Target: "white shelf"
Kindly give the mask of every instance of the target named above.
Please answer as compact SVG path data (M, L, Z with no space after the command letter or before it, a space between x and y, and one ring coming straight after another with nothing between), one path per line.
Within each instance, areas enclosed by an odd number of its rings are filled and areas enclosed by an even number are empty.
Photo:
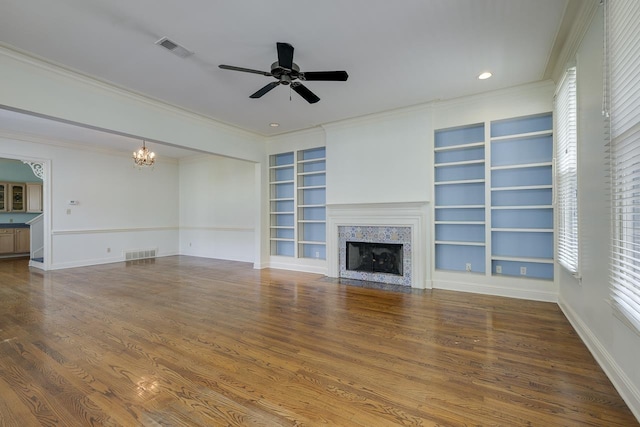
M323 208L327 206L324 204L310 204L308 205L298 205L298 208L317 208L321 207Z
M553 233L553 229L541 228L491 228L491 231L502 232L517 232L538 233Z
M292 198L278 198L270 199L270 202L275 202L290 201L294 201L294 198L290 197Z
M445 225L484 225L487 223L484 221L435 221L436 225L440 224Z
M293 168L293 163L289 164L283 165L270 166L269 169L280 169Z
M539 167L543 167L552 166L552 162L541 162L539 163L516 164L511 165L495 166L491 167L491 170L498 170L517 169L530 168Z
M538 263L549 264L553 264L555 260L548 258L521 257L497 256L492 256L491 259L493 261L500 261L521 262Z
M486 205L438 205L440 206L435 206L435 209L477 209L481 208L484 209Z
M530 186L523 186L501 187L495 187L491 188L491 191L512 191L529 190L548 189L552 189L552 185L532 185Z
M294 226L283 226L273 225L269 227L272 229L294 229Z
M326 242L322 241L300 241L297 243L301 244L316 245L326 245Z
M324 189L327 187L324 185L320 185L322 186L298 186L298 190L316 189Z
M483 142L479 142L466 144L455 145L443 147L437 147L433 150L436 152L443 151L457 150L464 149L468 148L481 147L485 145L484 140Z
M324 220L307 220L301 219L303 220L298 220L298 223L316 223L323 224L327 222Z
M297 173L298 176L302 176L317 175L323 175L327 172L323 170L322 171L318 171L302 172Z
M438 181L433 184L437 185L450 185L463 184L484 183L486 179L469 179L467 180L444 181Z
M538 136L547 136L553 134L553 130L542 130L544 131L539 131L527 133L514 134L496 137L492 137L490 141L500 141L520 139L528 138Z
M285 180L281 181L271 181L271 184L274 185L285 184L289 184L294 183L294 180Z
M277 241L292 242L295 240L291 238L270 238L271 241Z
M437 240L436 242L435 240L435 244L449 245L470 246L476 246L483 247L487 245L483 242L476 242L456 241L441 241Z
M321 158L307 159L297 161L298 164L313 163L321 162L326 161L326 157Z
M295 213L293 212L275 211L270 212L271 215L292 215Z
M515 206L492 206L491 209L494 210L511 210L532 209L553 209L553 205L519 205Z
M486 160L482 159L480 160L471 160L452 162L437 163L433 166L437 167L435 168L440 167L459 166L463 165L484 164Z

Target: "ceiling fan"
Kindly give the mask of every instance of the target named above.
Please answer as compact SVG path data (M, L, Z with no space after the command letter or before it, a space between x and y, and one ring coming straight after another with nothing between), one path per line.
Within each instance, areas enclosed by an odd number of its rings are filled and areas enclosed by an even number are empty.
M251 95L250 98L260 98L278 85L288 85L303 98L308 102L312 104L317 102L321 99L299 81L346 81L348 77L347 71L320 71L302 72L297 64L293 62L294 47L290 44L277 42L277 48L278 60L271 65L271 71L269 72L221 64L219 68L224 69L264 75L265 76L274 77L276 81L269 83Z

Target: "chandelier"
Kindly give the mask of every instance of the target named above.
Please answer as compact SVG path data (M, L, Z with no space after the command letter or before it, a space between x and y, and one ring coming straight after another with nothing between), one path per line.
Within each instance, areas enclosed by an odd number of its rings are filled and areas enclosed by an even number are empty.
M143 139L143 146L137 151L133 151L133 157L135 165L142 167L143 166L152 166L155 162L155 153L148 150L145 145L145 141Z

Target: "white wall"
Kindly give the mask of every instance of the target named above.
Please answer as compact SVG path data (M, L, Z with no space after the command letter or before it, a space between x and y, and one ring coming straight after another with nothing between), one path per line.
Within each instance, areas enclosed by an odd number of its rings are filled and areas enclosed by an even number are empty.
M325 126L327 154L327 204L405 202L425 201L429 199L431 183L432 169L431 165L433 130L431 119L431 108L427 105L422 107L396 111Z
M600 8L571 62L575 61L577 69L578 127L578 184L580 261L583 280L577 280L561 267L558 272L559 292L559 304L636 416L640 419L640 365L637 360L640 353L640 336L616 318L609 303L608 257L610 225L609 203L607 195L606 154L604 142L604 121L602 114L603 12Z
M258 207L255 180L255 167L254 163L211 155L203 157L188 158L180 161L180 184L179 188L180 212L180 254L212 258L253 262L256 228L256 211Z
M151 140L176 144L210 153L259 162L264 154L264 138L239 129L103 83L85 76L48 64L4 47L0 47L0 106L31 112L41 115Z
M44 238L50 241L52 252L45 261L53 269L112 262L124 260L123 251L152 248L157 248L159 257L178 253L178 165L176 161L160 160L152 170L134 168L130 155L103 151L84 149L61 142L38 140L32 138L0 135L0 157L43 160L47 162L47 176L43 182L45 191L45 217L49 224L50 234ZM78 206L69 206L68 200L79 200Z

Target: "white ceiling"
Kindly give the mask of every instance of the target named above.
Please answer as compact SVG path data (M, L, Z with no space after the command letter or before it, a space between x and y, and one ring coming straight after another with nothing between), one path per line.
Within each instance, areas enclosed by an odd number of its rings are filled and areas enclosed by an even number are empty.
M567 9L568 0L296 0L3 0L0 4L0 40L3 44L93 77L246 130L266 135L289 132L345 119L441 99L453 98L541 80L547 77L560 41L557 37ZM260 99L249 99L249 95L271 81L271 77L218 69L219 63L268 71L271 63L276 60L276 42L289 42L295 47L294 61L305 71L346 70L350 78L345 82L304 82L322 101L310 105L286 86L279 86ZM164 35L195 53L183 60L154 43ZM476 76L487 69L495 76L481 82ZM268 127L271 122L281 123L279 128ZM0 115L0 128L7 123Z

